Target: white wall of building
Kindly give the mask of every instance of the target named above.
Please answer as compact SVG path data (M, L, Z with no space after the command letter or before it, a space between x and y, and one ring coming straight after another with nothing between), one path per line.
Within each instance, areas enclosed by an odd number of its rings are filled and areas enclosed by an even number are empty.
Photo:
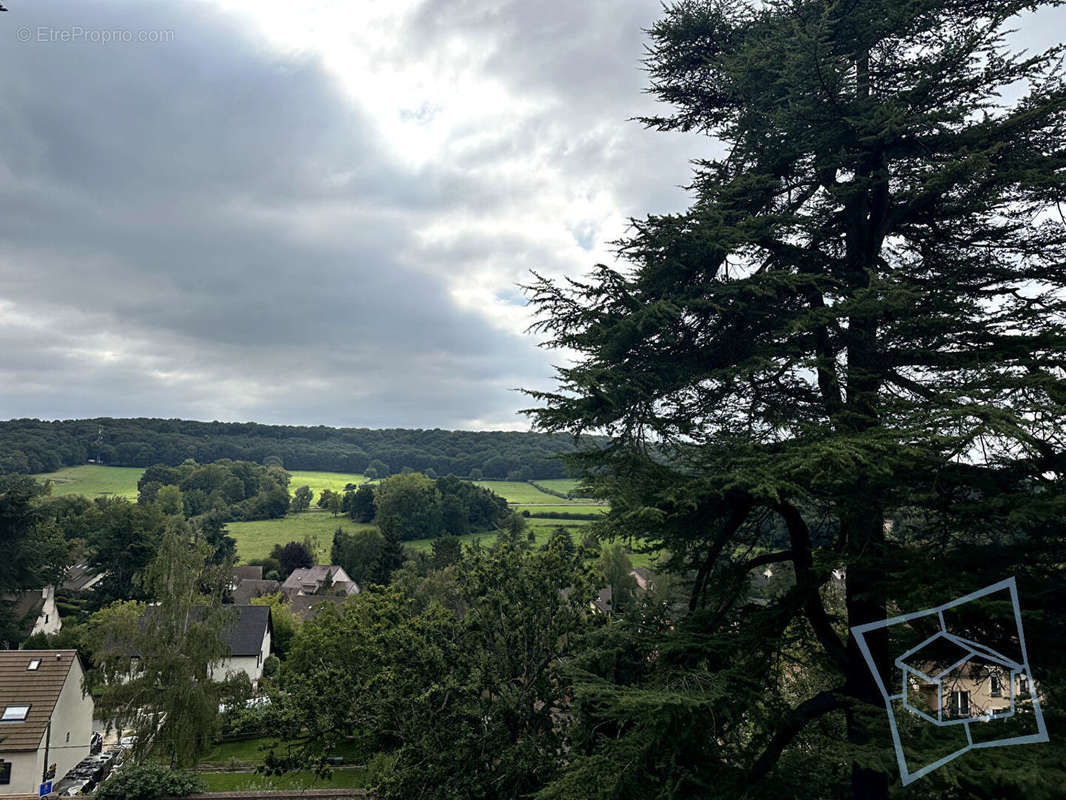
M48 761L57 765L56 780L61 778L80 761L89 755L94 706L91 696L83 694L81 688L84 674L80 662L76 660L67 677L52 716L51 739Z
M31 631L31 635L40 633L55 634L61 630L61 622L55 599L55 590L53 586L47 586L42 590L43 598L43 604L39 615Z
M0 743L0 758L11 764L11 784L0 785L0 796L29 793L38 794L43 770L43 749L36 751L4 752Z
M263 665L271 650L271 633L268 627L264 636L260 651L256 656L244 656L230 657L212 666L210 676L212 680L221 681L231 672L244 672L255 686L263 675Z

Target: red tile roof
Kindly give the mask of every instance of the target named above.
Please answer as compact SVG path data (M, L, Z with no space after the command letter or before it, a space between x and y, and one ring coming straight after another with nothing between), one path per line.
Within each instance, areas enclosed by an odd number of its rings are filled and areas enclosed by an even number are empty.
M77 650L0 650L0 716L8 706L31 706L25 721L0 722L0 751L35 750L39 747L61 691L77 655ZM28 670L29 662L40 658L40 664L36 670Z

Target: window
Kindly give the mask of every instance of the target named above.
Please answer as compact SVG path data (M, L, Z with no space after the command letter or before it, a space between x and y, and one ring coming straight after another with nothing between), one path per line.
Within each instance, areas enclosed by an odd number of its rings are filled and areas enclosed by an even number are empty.
M1019 678L1019 692L1025 694L1029 693L1028 677L1022 674Z
M956 717L969 716L969 691L952 691L950 697L950 715Z
M10 721L23 721L26 719L30 706L25 704L24 706L10 706L6 707L0 720L5 722Z
M31 659L27 667L27 671L34 671L38 669L40 665L41 661L40 659Z
M11 763L6 761L0 760L0 785L8 785L11 781Z
M68 743L70 742L70 733L69 731L66 733L65 742Z
M991 682L991 687L990 692L992 697L1000 697L1002 694L1001 682L999 676L993 675L990 680Z

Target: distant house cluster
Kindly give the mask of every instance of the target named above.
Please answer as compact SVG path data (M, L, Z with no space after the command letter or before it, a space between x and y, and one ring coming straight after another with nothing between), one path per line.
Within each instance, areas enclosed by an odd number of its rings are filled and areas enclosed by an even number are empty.
M234 567L231 595L234 604L243 605L258 597L280 594L295 616L305 621L313 618L324 604L339 605L348 597L361 592L359 585L349 577L340 565L318 565L307 568L299 568L293 571L283 583L263 579L261 566Z
M77 771L86 759L93 759L93 698L82 690L86 668L76 650L51 650L0 650L0 796L41 794L49 784ZM273 619L270 605L251 603L259 597L280 596L302 620L312 619L325 604L337 605L361 589L338 565L322 565L294 571L284 583L263 578L262 567L234 567L230 588L230 599L237 612L232 622L221 631L228 655L211 666L210 679L221 680L232 674L245 674L255 687L263 680L265 665L273 650ZM56 602L56 588L51 585L6 596L28 635L59 633L62 625ZM80 562L68 568L60 589L64 597L92 591L105 575ZM131 668L136 669L137 653L131 653Z

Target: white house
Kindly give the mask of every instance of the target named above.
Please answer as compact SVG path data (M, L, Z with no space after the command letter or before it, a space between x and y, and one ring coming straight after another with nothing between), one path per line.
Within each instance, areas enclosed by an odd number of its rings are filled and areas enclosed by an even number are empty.
M262 676L264 662L271 652L272 640L272 622L269 606L242 605L233 607L238 611L237 621L223 630L222 638L229 651L229 656L213 665L210 675L213 680L223 680L230 672L244 672L255 685Z
M54 764L54 777L57 781L89 754L93 714L92 697L81 690L85 670L76 650L0 650L0 796L27 793L38 794L44 776Z
M54 587L50 585L41 589L25 591L7 598L14 601L14 607L13 612L16 620L22 621L27 627L27 635L32 635L40 633L51 634L58 633L61 629L61 621L56 605Z

